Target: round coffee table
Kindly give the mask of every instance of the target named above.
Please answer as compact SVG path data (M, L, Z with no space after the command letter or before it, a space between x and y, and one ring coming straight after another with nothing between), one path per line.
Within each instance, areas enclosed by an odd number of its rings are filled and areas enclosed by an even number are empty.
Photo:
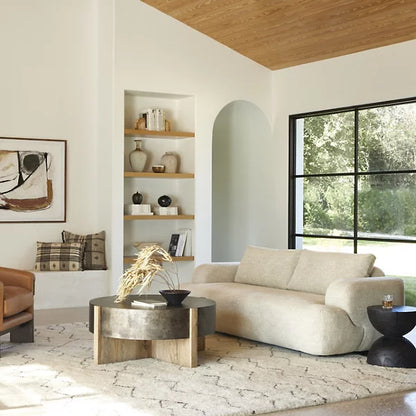
M121 303L114 303L116 296L110 296L92 299L89 303L89 330L94 333L94 362L98 364L123 361L141 358L156 358L189 367L197 367L197 352L205 348L205 336L215 332L216 303L211 299L188 296L180 306L167 306L155 309L137 306L132 306L131 301L145 299L164 301L161 295L130 295Z
M410 341L403 337L415 327L416 323L416 308L408 306L395 306L391 309L385 309L380 305L366 307L370 321L375 328L385 336L376 340L370 349L367 356L367 363L380 366L393 367L416 368L416 348Z

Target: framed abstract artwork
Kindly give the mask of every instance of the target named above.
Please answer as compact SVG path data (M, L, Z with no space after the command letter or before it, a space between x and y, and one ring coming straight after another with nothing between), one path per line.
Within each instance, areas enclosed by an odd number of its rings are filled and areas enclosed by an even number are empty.
M0 137L0 222L66 222L66 150L67 144L66 140L14 138L6 138Z

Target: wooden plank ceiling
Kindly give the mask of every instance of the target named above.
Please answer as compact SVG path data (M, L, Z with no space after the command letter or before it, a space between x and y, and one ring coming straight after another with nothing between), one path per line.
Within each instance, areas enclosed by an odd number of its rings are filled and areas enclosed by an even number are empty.
M339 56L409 40L416 38L416 0L141 0L145 3L169 15L266 67L273 70Z

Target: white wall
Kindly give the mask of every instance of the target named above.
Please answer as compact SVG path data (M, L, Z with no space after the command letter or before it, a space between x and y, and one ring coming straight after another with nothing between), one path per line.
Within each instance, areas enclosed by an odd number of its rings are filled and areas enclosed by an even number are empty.
M279 224L276 231L282 248L287 246L288 149L288 117L292 114L356 105L416 96L416 41L411 41L375 49L346 56L303 65L273 72L273 115L274 137L280 150L279 155L280 163L275 167L276 179L276 191L280 198Z
M276 226L277 196L274 190L274 180L269 173L276 161L277 149L271 135L271 127L263 112L254 104L239 100L231 103L224 107L216 118L213 131L213 150L212 159L214 168L212 178L212 261L240 261L248 245L275 247L276 241L275 235L272 231Z
M67 222L63 224L0 224L0 265L33 269L36 241L59 241L61 229L84 233L106 229L108 238L108 251L114 287L122 270L123 152L123 105L125 89L194 95L196 103L196 203L196 264L211 260L211 172L212 130L216 116L225 105L238 99L253 102L272 123L277 150L275 164L271 167L266 179L279 198L276 204L277 228L270 227L270 233L281 247L287 246L287 166L288 114L416 95L415 41L278 71L272 72L137 0L1 0L0 5L0 49L3 55L0 70L0 136L68 139L67 200Z
M66 1L35 0L2 0L0 4L0 49L2 53L2 62L0 66L0 137L11 137L64 139L68 141L67 152L67 223L11 224L0 224L0 266L34 269L36 241L60 241L60 233L64 229L82 233L93 232L109 228L109 223L99 220L96 212L103 207L97 205L102 165L98 164L98 151L100 144L97 135L97 12L95 1L77 0Z
M0 4L0 45L3 59L0 69L0 137L55 138L68 140L67 193L67 223L13 224L0 224L0 266L33 269L37 241L59 241L62 229L84 234L106 229L108 256L114 291L122 270L123 190L123 101L125 89L194 95L196 103L196 239L196 262L211 261L211 143L213 123L218 112L229 102L239 99L254 102L271 120L271 75L270 71L137 0L3 0Z
M123 208L122 201L123 121L123 108L124 90L132 90L195 95L196 105L195 124L196 128L195 181L196 196L195 207L195 249L196 264L211 261L211 161L213 124L217 115L224 106L232 101L241 99L253 102L264 112L269 120L271 112L271 75L270 71L154 9L136 0L124 0L115 2L115 97L116 115L115 126L116 132L113 145L114 168L113 173L113 249L114 283L117 277L117 271L122 269L120 249L123 245L121 232L115 232L123 229L121 213Z

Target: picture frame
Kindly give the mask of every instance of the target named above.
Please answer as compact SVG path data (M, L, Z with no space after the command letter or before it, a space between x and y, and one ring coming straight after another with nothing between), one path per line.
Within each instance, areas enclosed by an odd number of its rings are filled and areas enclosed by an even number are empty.
M41 222L66 222L66 182L67 140L0 137L0 223Z

